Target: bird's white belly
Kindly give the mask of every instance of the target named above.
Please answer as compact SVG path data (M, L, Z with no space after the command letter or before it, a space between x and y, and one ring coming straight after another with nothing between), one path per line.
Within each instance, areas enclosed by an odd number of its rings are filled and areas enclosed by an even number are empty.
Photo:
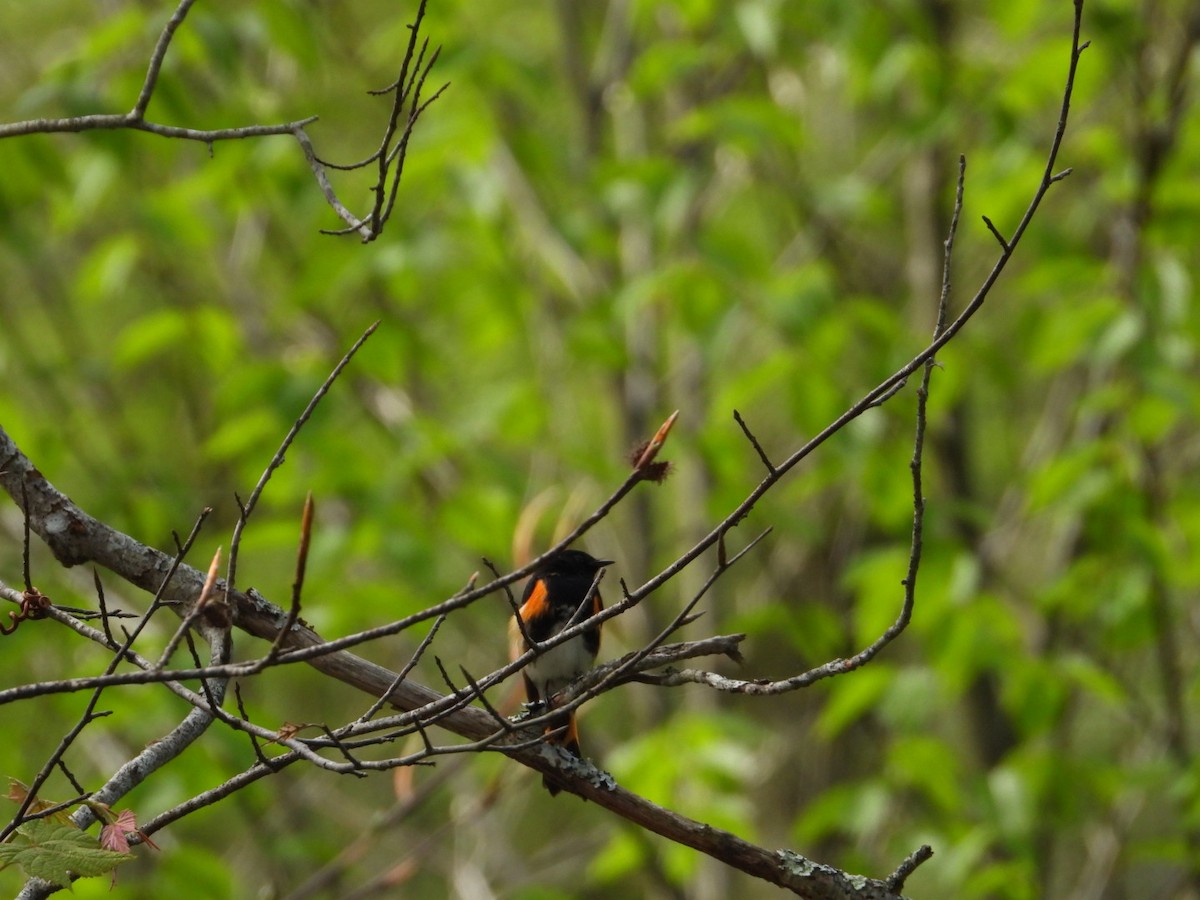
M590 669L593 661L584 644L583 636L579 636L548 650L529 663L525 671L539 688L544 700Z

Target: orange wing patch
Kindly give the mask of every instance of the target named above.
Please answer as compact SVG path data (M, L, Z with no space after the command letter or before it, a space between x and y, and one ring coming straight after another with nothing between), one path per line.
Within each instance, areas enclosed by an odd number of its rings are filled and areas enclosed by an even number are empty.
M549 613L548 592L544 579L538 579L529 597L520 608L520 616L527 623L536 618Z
M523 622L529 623L531 619L549 613L548 592L544 580L539 579L534 586L533 590L529 597L520 608L519 614ZM509 633L510 659L514 660L522 654L529 648L515 617L509 621L508 629Z

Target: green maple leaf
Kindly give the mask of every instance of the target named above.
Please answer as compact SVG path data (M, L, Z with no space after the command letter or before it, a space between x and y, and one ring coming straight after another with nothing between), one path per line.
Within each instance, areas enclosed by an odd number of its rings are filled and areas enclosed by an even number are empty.
M133 858L132 854L115 852L101 848L94 839L74 826L43 820L33 820L20 827L12 843L0 845L0 868L16 863L31 877L37 877L57 885L70 886L71 876L88 877L108 873L121 863Z

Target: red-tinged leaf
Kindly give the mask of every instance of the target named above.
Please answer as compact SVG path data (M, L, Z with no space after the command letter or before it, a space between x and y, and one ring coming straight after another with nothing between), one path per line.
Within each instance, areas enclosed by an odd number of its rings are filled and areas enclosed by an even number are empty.
M10 779L9 786L9 790L6 798L19 804L23 803L28 794L28 786L16 779Z
M313 727L313 723L298 723L286 722L278 729L276 739L278 741L284 741L293 739L299 732L305 729Z
M130 853L130 847L126 831L117 824L106 825L101 829L99 841L102 848L119 853Z
M129 835L134 834L140 836L143 841L155 849L159 849L148 837L138 830L136 813L129 809L124 809L118 813L110 815L110 823L102 829L100 837L101 846L117 852L126 853L130 852Z
M11 779L7 798L18 804L24 803L29 794L28 786L16 779ZM28 814L34 814L45 810L55 805L52 801L38 800L34 800L29 807Z
M24 803L29 791L28 786L16 779L11 779L7 798L18 804ZM44 800L35 800L28 808L27 815L35 815L43 812L55 806L56 802ZM48 817L52 820L64 824L70 820L65 809Z

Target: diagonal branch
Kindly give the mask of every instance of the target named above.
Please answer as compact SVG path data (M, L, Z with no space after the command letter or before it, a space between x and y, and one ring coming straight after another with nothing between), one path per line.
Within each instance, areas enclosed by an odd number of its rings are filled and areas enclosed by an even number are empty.
M144 83L130 115L139 121L143 118L157 83L162 64L174 35L196 0L182 0L166 24L152 53Z

